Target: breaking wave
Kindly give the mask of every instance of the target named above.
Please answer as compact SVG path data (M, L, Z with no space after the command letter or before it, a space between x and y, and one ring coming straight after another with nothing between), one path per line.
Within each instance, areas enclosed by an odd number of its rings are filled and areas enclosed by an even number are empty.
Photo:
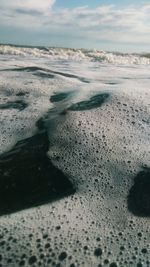
M129 64L136 64L149 65L150 63L150 55L148 54L127 54L111 52L101 51L95 49L91 50L83 49L59 48L47 47L22 47L10 45L0 45L0 54L3 55L23 56L26 57L26 56L41 57L52 59L61 60L65 60L84 61L82 60L89 61L100 62L118 64L124 64L122 65Z

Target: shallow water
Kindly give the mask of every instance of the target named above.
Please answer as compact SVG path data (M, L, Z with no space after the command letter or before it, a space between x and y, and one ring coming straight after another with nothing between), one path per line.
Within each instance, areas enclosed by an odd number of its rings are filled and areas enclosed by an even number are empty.
M101 56L96 54L96 51L87 51L55 49L44 50L10 47L1 47L0 80L0 171L0 179L8 176L7 165L4 173L1 160L4 154L11 150L17 153L19 141L35 136L43 130L48 138L48 153L45 149L43 157L48 158L53 167L60 170L75 190L70 191L70 195L65 194L67 188L63 188L64 195L57 200L58 192L54 185L55 196L53 200L51 190L49 200L41 194L42 200L38 207L31 202L26 210L23 204L19 206L19 211L14 213L14 209L10 210L9 214L0 217L0 260L1 266L72 266L94 267L107 266L131 267L150 266L149 256L150 252L150 154L149 146L150 138L150 60L137 55L120 55L101 52ZM27 168L28 184L31 173L30 166L36 158L36 141L35 150ZM39 169L40 160L35 162L33 183L30 187L34 186L36 175L36 165ZM19 167L17 175L25 184L25 175L21 175ZM33 191L29 190L29 197ZM44 147L40 146L41 152Z

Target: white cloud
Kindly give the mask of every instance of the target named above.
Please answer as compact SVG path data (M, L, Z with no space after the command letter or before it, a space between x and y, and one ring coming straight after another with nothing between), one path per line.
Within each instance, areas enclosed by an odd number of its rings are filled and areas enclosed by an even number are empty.
M0 6L3 8L6 8L10 10L20 9L31 10L37 10L46 11L54 4L55 0L10 0L12 1L6 0L1 0Z
M69 36L76 35L78 39L82 37L98 41L105 40L105 41L117 43L118 42L136 44L140 43L146 44L150 44L150 5L144 5L139 8L132 6L120 9L115 6L111 5L100 6L96 8L91 9L87 6L70 9L64 9L56 10L51 8L56 0L27 0L24 2L20 0L14 0L8 3L8 0L1 0L1 5L3 8L0 13L4 25L14 25L15 27L30 28L32 25L33 30L45 32L47 35L51 35L51 33L55 33L55 35Z
M96 40L103 40L107 41L127 43L129 42L134 44L137 43L150 43L150 5L142 6L141 8L131 7L121 9L117 9L113 4L108 6L100 6L94 9L89 9L88 7L78 8L70 10L69 9L61 10L56 12L52 12L45 22L46 22L47 28L51 29L53 26L56 30L61 28L67 31L74 32L74 34L80 33L83 37L83 38L87 37Z

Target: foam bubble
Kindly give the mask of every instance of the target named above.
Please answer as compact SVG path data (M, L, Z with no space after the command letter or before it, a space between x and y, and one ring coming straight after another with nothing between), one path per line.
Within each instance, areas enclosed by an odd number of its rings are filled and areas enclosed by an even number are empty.
M149 217L139 216L128 209L128 195L135 182L135 178L142 169L149 166L149 77L149 66L117 66L109 64L91 63L87 64L68 61L68 65L63 65L58 61L54 62L41 59L34 60L27 58L22 64L20 59L5 63L5 67L31 67L39 67L56 71L53 78L44 78L36 74L40 71L3 71L1 77L1 105L10 102L23 101L29 105L21 111L13 106L13 108L0 110L2 147L1 152L6 150L19 140L33 134L37 129L35 125L41 116L48 130L50 145L48 155L54 164L65 173L76 188L75 194L50 204L44 205L26 210L0 218L0 265L5 266L79 266L92 267L100 266L123 267L140 266L149 267L150 238L149 233ZM110 95L98 105L92 104L92 109L68 108L72 106L80 107L96 100L94 96ZM74 78L61 75L61 71L74 75ZM89 84L84 82L77 77L82 77L89 80ZM47 70L42 71L47 74Z

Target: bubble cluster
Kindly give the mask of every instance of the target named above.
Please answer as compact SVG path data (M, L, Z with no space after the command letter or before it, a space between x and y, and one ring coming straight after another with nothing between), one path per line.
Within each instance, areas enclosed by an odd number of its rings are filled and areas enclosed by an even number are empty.
M8 266L12 267L25 266L47 267L51 266L70 267L146 267L150 267L150 247L149 216L135 214L128 208L128 196L134 187L139 173L148 169L150 164L148 147L150 139L149 130L149 89L148 76L149 70L141 66L135 68L118 66L84 65L85 70L73 62L67 64L60 62L49 62L42 60L31 62L27 58L25 64L32 66L38 63L47 68L67 69L67 71L89 79L89 84L75 78L67 77L55 73L53 78L39 76L32 72L4 71L1 77L0 104L18 101L25 101L28 105L24 110L20 111L16 108L0 110L1 127L0 132L1 153L14 145L17 141L33 134L37 129L36 123L41 118L40 123L41 131L46 126L49 138L49 147L48 156L52 163L68 177L76 189L76 193L57 201L0 217L0 266ZM96 96L108 96L106 101L102 101L99 105L95 104ZM91 105L91 99L93 108L75 108L71 110L71 106L80 107L86 104ZM16 65L20 66L21 62L17 61ZM147 175L143 174L147 181Z
M39 73L39 68L34 67L29 67L30 73L26 67L25 70L27 71L15 71L15 67L11 72L8 67L1 72L1 76L0 99L0 125L1 123L0 132L0 154L9 149L18 141L31 136L36 133L37 129L36 127L36 123L40 117L42 117L47 111L53 107L53 104L49 100L50 96L56 91L56 88L59 88L61 83L60 92L64 90L70 89L69 85L66 85L66 81L57 77L54 80L44 79L44 82L39 75L39 79L34 75ZM70 84L74 85L74 81L70 82Z

